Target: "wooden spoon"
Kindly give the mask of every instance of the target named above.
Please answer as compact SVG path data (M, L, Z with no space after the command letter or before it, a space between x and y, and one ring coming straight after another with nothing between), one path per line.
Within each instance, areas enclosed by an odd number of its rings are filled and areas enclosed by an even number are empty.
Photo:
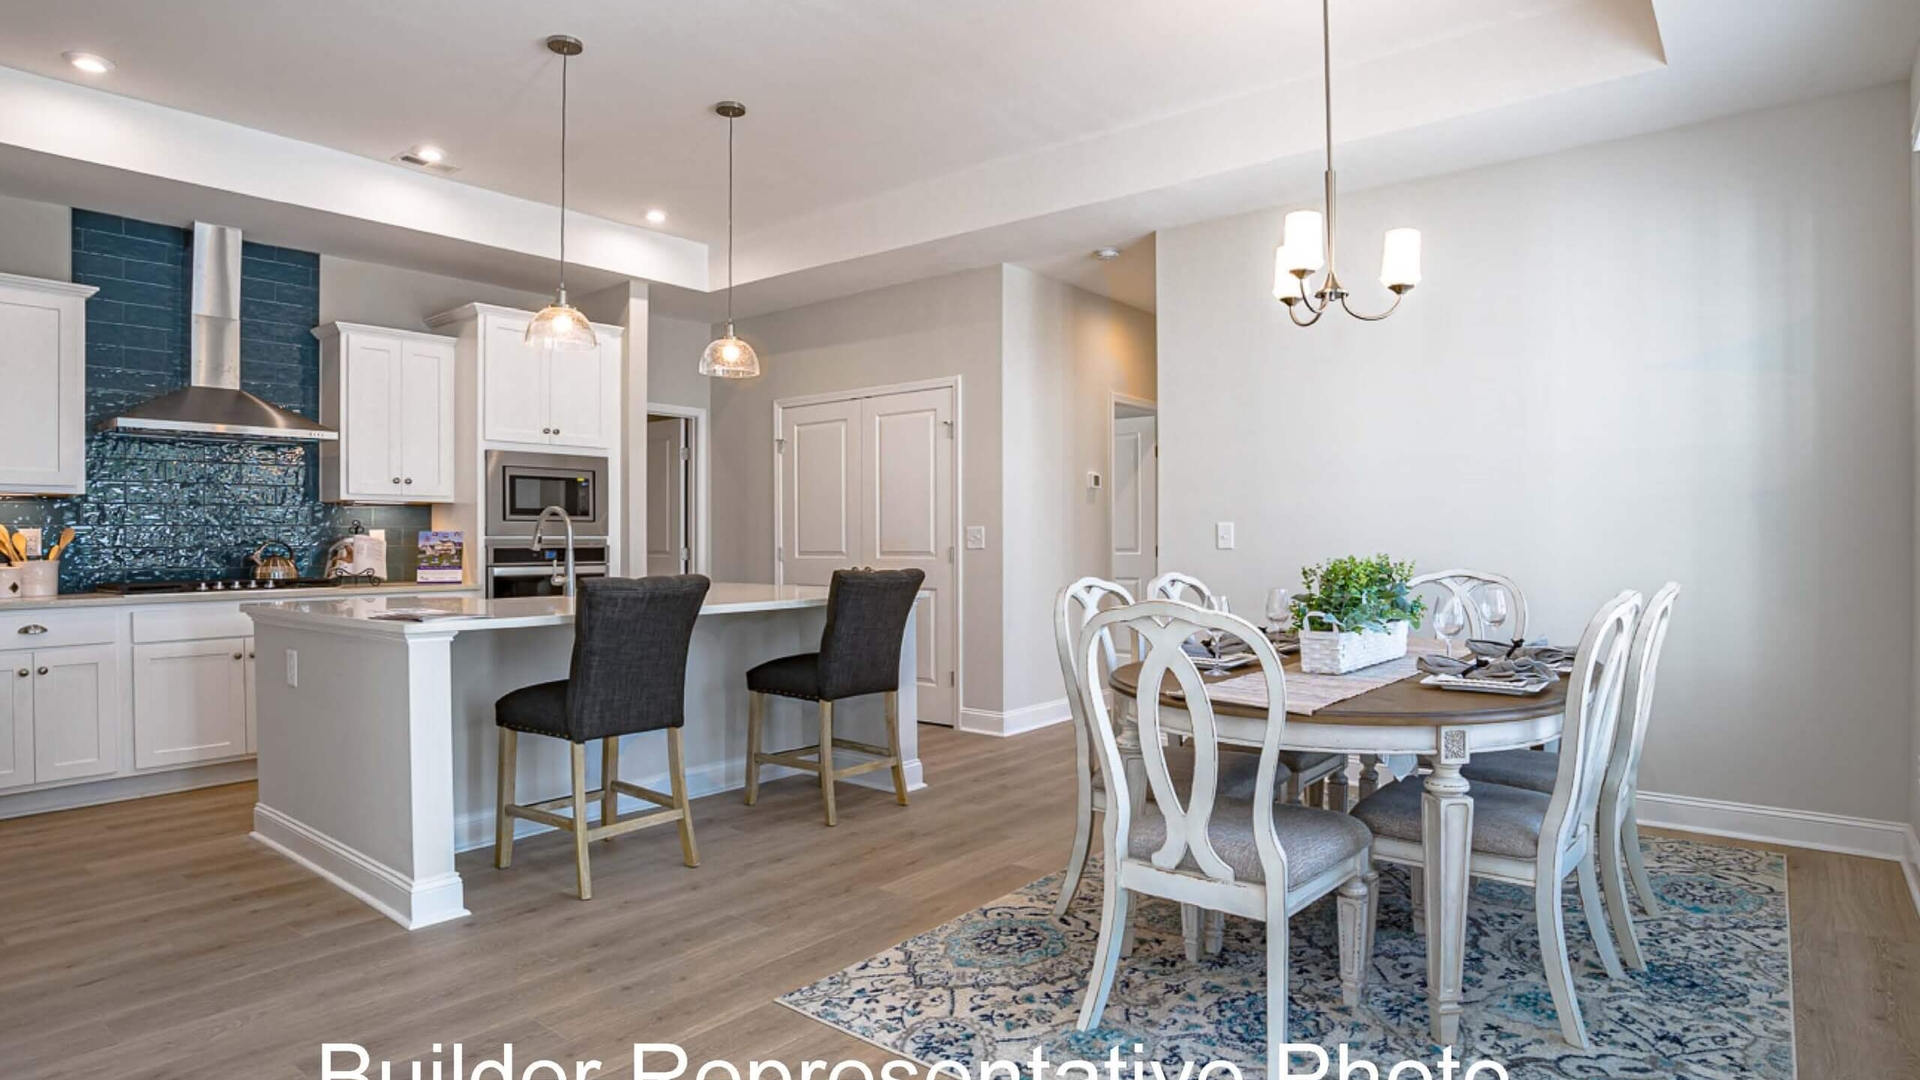
M75 529L69 525L62 530L57 542L46 557L50 561L59 559L65 548L71 543L75 536Z
M11 536L11 545L16 561L23 564L30 559L28 546L26 538L21 534L17 532Z
M0 556L4 557L9 564L15 564L19 560L15 560L12 544L12 538L5 525L0 525Z

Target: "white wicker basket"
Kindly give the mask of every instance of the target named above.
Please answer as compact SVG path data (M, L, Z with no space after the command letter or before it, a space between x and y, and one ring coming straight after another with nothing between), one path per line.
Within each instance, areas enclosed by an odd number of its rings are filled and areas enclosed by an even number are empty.
M1407 654L1408 622L1395 620L1388 631L1365 630L1352 632L1303 630L1299 634L1301 670L1306 673L1341 674L1401 657Z

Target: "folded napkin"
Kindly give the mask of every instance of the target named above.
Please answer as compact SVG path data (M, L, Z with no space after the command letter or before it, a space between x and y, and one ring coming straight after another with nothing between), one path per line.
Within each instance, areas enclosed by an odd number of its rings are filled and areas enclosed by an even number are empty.
M1469 639L1466 644L1473 657L1489 660L1505 660L1530 659L1552 666L1571 665L1577 650L1571 647L1551 645L1543 638L1528 643L1520 640L1504 641L1481 639Z
M1420 656L1418 663L1420 669L1430 673L1482 679L1524 681L1538 677L1557 682L1559 675L1551 664L1526 656L1493 659L1478 655L1471 658L1459 658L1429 654Z

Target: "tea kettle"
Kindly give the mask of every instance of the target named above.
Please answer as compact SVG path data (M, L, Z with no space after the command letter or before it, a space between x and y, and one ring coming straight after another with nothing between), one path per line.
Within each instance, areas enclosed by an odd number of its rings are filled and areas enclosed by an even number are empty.
M299 578L300 572L290 545L282 540L269 540L248 556L247 561L254 565L253 577L258 580L290 580ZM279 554L269 553L275 548L279 549Z

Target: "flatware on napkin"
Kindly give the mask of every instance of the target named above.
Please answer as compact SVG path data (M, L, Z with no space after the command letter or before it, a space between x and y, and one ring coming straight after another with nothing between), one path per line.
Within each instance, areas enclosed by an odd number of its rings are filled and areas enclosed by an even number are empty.
M1477 679L1526 681L1533 679L1544 679L1550 682L1559 680L1559 673L1552 662L1516 651L1507 656L1507 647L1501 644L1498 656L1490 656L1473 647L1481 644L1496 645L1500 643L1469 641L1469 648L1474 654L1470 657L1454 657L1431 654L1421 656L1418 661L1419 668L1427 673Z

